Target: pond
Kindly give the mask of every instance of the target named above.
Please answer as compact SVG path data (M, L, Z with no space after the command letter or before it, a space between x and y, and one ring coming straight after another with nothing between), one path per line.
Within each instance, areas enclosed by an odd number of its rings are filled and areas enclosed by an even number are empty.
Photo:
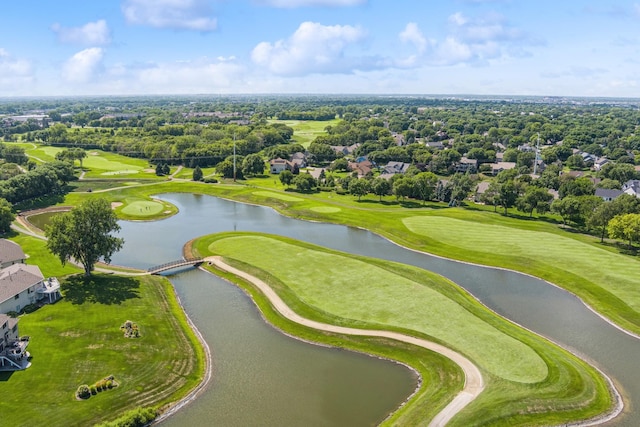
M608 424L624 426L640 426L640 372L637 363L640 352L640 340L621 332L594 313L574 296L541 280L517 273L456 262L405 249L367 231L335 225L306 222L285 217L268 208L232 202L209 196L190 194L167 194L159 197L176 205L181 212L171 218L154 222L121 222L121 236L125 238L124 248L113 257L113 263L138 268L146 268L181 258L182 245L189 240L201 235L225 231L254 231L278 234L343 251L416 265L447 277L464 287L491 309L583 356L613 378L626 400L624 413ZM269 398L278 399L278 390L267 393L257 386L263 382L264 369L248 361L239 363L239 371L225 379L215 371L213 382L206 394L175 417L169 419L167 425L185 425L190 422L199 426L204 418L189 418L189 414L199 412L198 405L219 409L233 420L235 415L244 411L256 411L258 420L263 409L273 407L269 403L254 407L243 403ZM225 317L216 318L213 298L225 299L215 295L214 288L223 286L220 280L200 272L186 272L171 277L189 314L201 330L226 328ZM273 351L273 347L261 347L233 350L240 340L237 335L210 343L217 368L249 353ZM257 391L254 395L252 386L243 387L240 402L206 403L212 395L224 395L233 384L247 378L255 378ZM328 386L334 392L343 385L311 387L317 381L307 376L309 388L305 392L322 394ZM411 388L412 380L401 368L399 376L407 389ZM376 424L380 418L361 420L361 425ZM337 425L341 423L321 420L324 425ZM327 406L327 412L340 411L334 406ZM327 350L319 347L309 347L320 353ZM353 388L346 394L351 395L360 393ZM247 309L246 316L259 316ZM226 290L223 294L232 294L239 291ZM277 387L288 387L286 380ZM179 424L170 423L181 416ZM286 405L295 412L295 404ZM229 345L229 353L222 349ZM404 399L400 397L392 407ZM304 371L297 375L309 375ZM334 350L344 354L352 353Z

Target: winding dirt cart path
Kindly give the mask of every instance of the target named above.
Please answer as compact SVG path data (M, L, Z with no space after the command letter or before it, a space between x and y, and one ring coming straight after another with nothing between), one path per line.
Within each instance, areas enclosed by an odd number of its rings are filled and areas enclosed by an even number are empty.
M223 270L243 278L252 283L268 298L275 309L286 318L299 324L319 330L349 335L385 337L419 346L438 353L450 359L460 366L465 375L465 384L463 389L431 422L428 426L433 427L445 426L447 422L480 394L484 389L484 384L482 376L479 370L470 360L458 353L442 345L423 339L391 331L358 329L338 326L322 323L302 317L289 308L270 286L258 278L237 269L227 264L219 257L209 257L205 260Z

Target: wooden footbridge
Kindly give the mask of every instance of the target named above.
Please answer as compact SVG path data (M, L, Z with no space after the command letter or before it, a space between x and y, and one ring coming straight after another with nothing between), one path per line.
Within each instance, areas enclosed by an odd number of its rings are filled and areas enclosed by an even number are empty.
M189 266L197 267L204 262L204 258L189 258L187 259L183 259L170 262L149 268L147 271L150 274L158 274L162 272L177 268Z

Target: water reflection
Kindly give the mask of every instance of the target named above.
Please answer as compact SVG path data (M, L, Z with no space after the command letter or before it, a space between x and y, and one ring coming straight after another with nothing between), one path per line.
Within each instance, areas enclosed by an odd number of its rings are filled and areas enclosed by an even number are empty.
M615 380L628 398L625 415L611 422L610 425L633 426L640 425L640 371L637 366L640 349L640 341L620 332L584 306L577 298L538 279L512 272L464 264L403 249L367 231L335 225L313 223L287 218L268 208L236 203L208 196L196 196L189 194L169 194L161 197L181 208L179 214L166 220L147 223L121 223L126 246L113 259L114 263L143 268L180 258L182 243L201 235L231 230L268 232L287 236L338 250L411 264L433 271L451 279L468 290L486 305L504 316L585 356ZM140 247L150 248L140 252Z

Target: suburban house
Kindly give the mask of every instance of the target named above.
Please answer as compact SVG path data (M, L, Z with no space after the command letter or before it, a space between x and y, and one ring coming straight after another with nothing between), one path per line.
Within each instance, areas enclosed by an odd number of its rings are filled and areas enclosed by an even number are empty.
M491 164L492 171L492 175L496 175L501 172L505 170L510 170L515 168L517 163L513 162L496 162L498 163Z
M19 245L12 241L5 239L0 239L0 269L3 269L11 265L18 263L24 263L26 259L26 256L22 249Z
M362 145L360 143L356 143L348 146L331 146L332 149L339 155L341 154L345 156L353 154L357 148L358 148Z
M622 187L622 191L627 194L634 195L632 196L640 197L640 180L630 180L625 183L624 183Z
M474 200L476 203L481 202L482 198L482 197L488 189L491 183L490 181L480 181L476 187L474 195Z
M430 148L439 149L443 149L444 147L444 143L443 145L442 141L427 141L429 142L425 142L425 146Z
M288 160L286 160L281 158L277 158L270 161L270 173L274 174L278 174L283 171L286 170L292 171L294 168L294 163Z
M25 351L29 341L28 338L20 338L18 330L18 319L8 315L12 313L18 313L26 306L40 302L53 303L61 297L59 282L54 278L44 279L38 266L24 264L26 256L19 245L5 239L0 239L0 251L1 255L0 266L0 370L13 370L24 369L29 366L29 354Z
M325 177L326 173L326 169L322 168L312 168L308 170L308 171L311 176L318 181L322 180Z
M596 171L597 171L601 170L604 165L610 162L606 157L600 157L594 162L593 166Z
M368 160L364 160L359 162L349 162L348 165L349 170L357 172L358 177L363 177L368 175L373 172L374 164Z
M462 157L459 162L455 166L455 171L461 173L467 173L465 172L474 173L477 171L478 161L477 159L469 159L465 157Z
M391 161L387 163L387 164L383 169L383 173L394 174L399 174L397 173L405 174L408 169L411 165L410 163L399 162L393 161Z
M595 196L602 198L605 201L611 201L613 200L622 194L624 194L624 192L620 190L616 189L610 189L596 188L595 192Z
M307 166L307 157L305 153L299 152L297 152L292 154L290 158L290 162L297 165L299 169L303 168Z

